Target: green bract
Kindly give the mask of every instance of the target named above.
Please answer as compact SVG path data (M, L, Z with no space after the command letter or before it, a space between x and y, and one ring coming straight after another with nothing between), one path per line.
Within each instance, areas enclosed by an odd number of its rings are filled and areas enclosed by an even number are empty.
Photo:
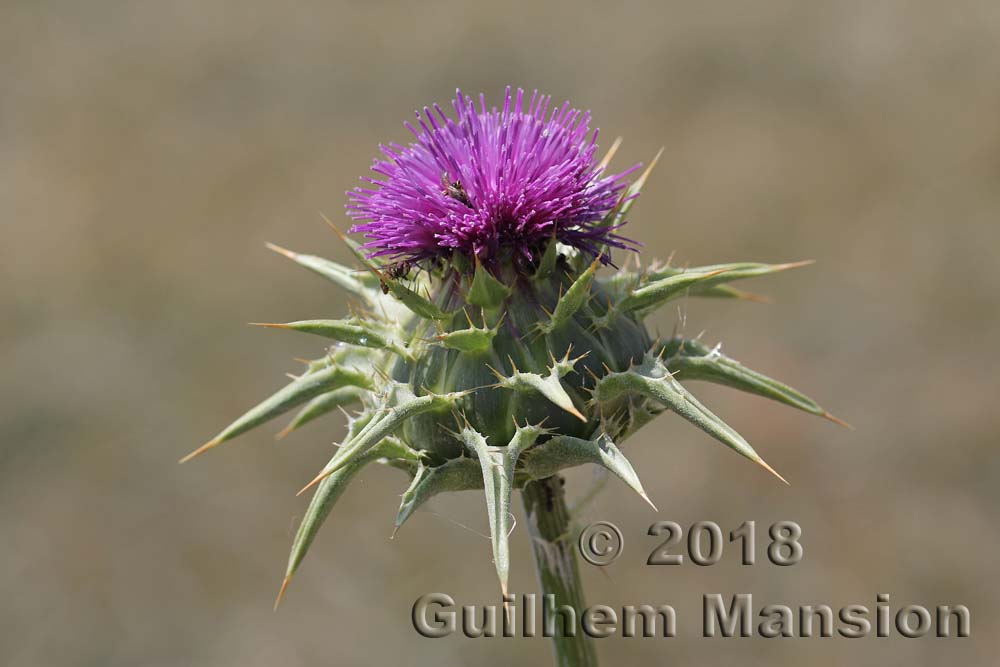
M635 470L619 449L624 440L660 412L671 410L736 452L776 474L736 431L701 403L681 383L699 379L754 393L817 415L830 416L808 397L693 340L674 338L663 342L650 336L643 318L673 300L687 296L753 298L728 283L800 266L745 263L686 268L663 266L598 274L599 263L554 240L533 266L508 265L489 271L458 256L450 265L410 271L411 276L368 260L351 244L362 268L352 269L322 258L270 247L349 292L355 315L346 319L314 319L267 326L304 332L336 341L325 356L310 362L306 371L182 460L186 460L295 408L300 409L282 435L337 408L356 407L344 440L306 489L313 489L313 497L296 535L282 588L283 593L324 520L348 483L370 462L401 468L410 477L395 524L397 528L421 505L441 492L483 489L496 568L503 591L507 590L511 492L529 481L547 478L562 470L588 463L604 466L648 502ZM617 224L631 200L608 215L607 225ZM634 194L645 179L643 175L627 194Z

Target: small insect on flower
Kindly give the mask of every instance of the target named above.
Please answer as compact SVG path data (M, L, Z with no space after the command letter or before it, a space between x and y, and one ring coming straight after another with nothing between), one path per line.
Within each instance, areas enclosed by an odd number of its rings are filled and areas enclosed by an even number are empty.
M447 173L442 173L442 181L444 185L444 194L462 203L471 209L473 206L461 182L457 180L449 182Z
M550 97L507 90L501 110L457 93L452 118L436 105L419 113L410 145L385 145L367 187L350 191L347 211L366 240L362 246L344 238L363 270L357 271L322 258L275 248L283 255L349 291L357 306L351 318L268 325L333 339L339 344L309 363L306 372L248 411L184 461L301 405L285 434L339 408L358 406L340 446L305 489L316 489L295 538L281 590L287 587L324 520L350 481L369 464L386 464L403 471L409 480L394 524L398 528L437 493L483 489L492 540L492 556L503 592L508 584L512 492L547 484L565 468L588 464L603 466L649 503L638 476L619 445L658 414L671 411L736 452L776 475L744 438L695 398L682 382L699 379L743 390L822 416L830 416L808 397L739 363L698 341L675 337L665 341L650 334L645 318L680 297L749 298L729 283L802 265L743 263L687 268L654 265L605 271L614 250L637 251L637 244L618 235L651 167L630 183L636 165L616 174L606 172L612 155L596 161L597 131L589 129L590 115L566 105L550 107ZM565 516L560 485L536 506Z
M380 288L383 294L388 294L390 290L388 281L394 281L407 278L412 265L409 261L403 260L383 267L379 275Z

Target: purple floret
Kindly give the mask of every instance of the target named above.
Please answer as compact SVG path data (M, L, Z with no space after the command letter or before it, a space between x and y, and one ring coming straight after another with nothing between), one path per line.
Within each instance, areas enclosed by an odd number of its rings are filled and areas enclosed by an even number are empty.
M406 147L395 144L380 147L387 159L377 159L371 169L382 178L363 178L375 186L349 191L348 213L357 223L350 229L370 239L364 245L372 257L419 263L450 257L455 250L488 266L507 261L534 260L552 237L608 262L604 247L635 249L632 242L616 234L617 227L600 224L607 214L620 203L628 184L626 177L640 166L607 177L594 161L598 130L589 131L590 114L565 105L549 110L551 98L533 92L525 110L522 89L513 97L508 87L502 110L487 110L484 96L480 96L478 112L472 99L458 91L453 106L458 120L447 117L438 105L417 113L418 127L405 123L417 140Z

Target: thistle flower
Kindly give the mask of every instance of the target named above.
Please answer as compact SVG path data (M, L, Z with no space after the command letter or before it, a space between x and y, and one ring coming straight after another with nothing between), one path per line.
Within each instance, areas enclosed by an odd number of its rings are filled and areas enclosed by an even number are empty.
M533 94L525 110L523 90L513 97L508 87L502 110L487 109L484 96L480 96L478 113L474 101L459 91L453 103L456 119L450 119L438 105L416 113L419 128L406 124L417 140L407 148L395 144L381 147L387 160L376 160L372 170L386 179L365 178L377 188L358 188L351 192L348 212L358 223L351 230L372 239L364 245L371 256L418 262L437 259L447 260L455 251L492 268L507 261L533 262L552 238L607 261L601 247L629 248L630 243L601 222L620 200L628 177L639 165L615 175L603 175L605 165L594 165L597 131L589 132L590 115L565 105L550 110L551 97Z
M549 112L550 98L533 94L525 107L523 93L508 93L499 112L458 93L452 120L438 106L419 112L412 145L382 147L387 159L375 162L371 187L350 192L348 210L367 241L363 246L344 238L361 269L357 271L319 257L271 248L349 292L356 303L351 317L263 325L321 336L335 342L298 377L243 415L184 461L301 405L282 436L338 408L360 407L348 420L347 436L306 488L315 492L295 538L282 587L284 591L329 512L352 478L373 462L399 468L410 478L395 523L397 529L421 506L438 493L476 489L484 493L492 538L493 558L502 589L507 590L511 491L549 480L566 468L587 464L605 467L648 502L637 473L619 447L624 440L663 411L672 411L724 445L777 475L744 439L681 384L689 379L713 382L769 398L816 415L830 416L811 399L697 341L677 336L663 341L650 335L644 319L661 306L681 297L755 298L729 284L803 265L743 263L684 268L666 264L597 274L614 249L635 249L635 244L617 235L652 166L630 183L636 166L616 175L604 175L617 143L600 163L595 162L597 132L589 131L589 115L564 105Z

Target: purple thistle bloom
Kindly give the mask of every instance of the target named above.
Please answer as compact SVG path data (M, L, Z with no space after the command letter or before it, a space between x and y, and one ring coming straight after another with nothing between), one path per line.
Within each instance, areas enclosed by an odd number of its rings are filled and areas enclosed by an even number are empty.
M532 261L552 237L608 262L603 246L634 249L634 243L614 233L619 225L604 224L605 217L621 203L627 186L626 179L640 164L618 174L604 176L602 167L593 163L598 131L589 131L590 113L570 108L569 103L549 111L550 97L533 93L525 111L523 91L519 89L513 98L508 86L502 111L487 110L484 96L480 95L478 112L472 99L458 91L453 106L458 120L449 119L438 105L417 113L419 127L404 123L417 139L408 146L379 146L387 159L377 159L371 169L384 178L363 178L377 188L357 188L349 193L348 213L356 222L351 231L365 234L370 256L417 263L451 257L453 250L492 266L505 261Z

